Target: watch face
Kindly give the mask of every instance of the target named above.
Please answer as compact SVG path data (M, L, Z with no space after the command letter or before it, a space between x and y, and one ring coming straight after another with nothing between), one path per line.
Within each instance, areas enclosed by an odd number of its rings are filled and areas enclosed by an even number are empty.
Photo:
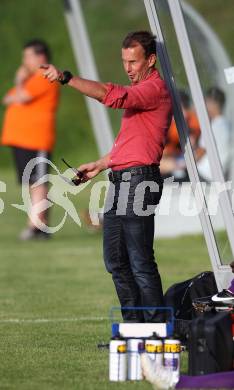
M73 76L70 71L65 71L67 70L63 71L63 81L62 79L61 83L64 84L68 83Z

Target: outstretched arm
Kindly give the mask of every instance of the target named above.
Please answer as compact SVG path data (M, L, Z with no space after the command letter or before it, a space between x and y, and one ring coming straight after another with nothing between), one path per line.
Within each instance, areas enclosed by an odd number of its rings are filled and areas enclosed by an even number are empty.
M84 79L78 76L73 76L68 83L68 85L74 88L83 94L92 98L94 98L100 101L103 99L106 93L108 88L107 84L95 81ZM51 64L45 64L40 66L40 68L44 69L43 75L46 78L51 82L58 81L62 81L63 79L63 72L62 72L53 65Z
M98 100L98 101L102 101L107 91L107 87L106 84L99 82L94 81L80 78L81 77L75 76L77 77L73 77L69 82L68 85L76 89L85 95Z

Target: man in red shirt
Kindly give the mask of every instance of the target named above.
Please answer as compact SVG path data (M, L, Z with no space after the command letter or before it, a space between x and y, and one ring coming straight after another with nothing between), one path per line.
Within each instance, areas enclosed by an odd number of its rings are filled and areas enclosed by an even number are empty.
M44 76L51 81L57 80L74 88L86 95L99 101L109 107L116 109L125 109L122 120L120 131L111 150L108 154L97 161L81 165L78 169L83 173L83 181L89 180L107 168L111 168L109 178L112 183L107 196L104 217L104 259L107 270L111 273L122 308L126 307L147 306L163 306L163 296L161 280L155 260L153 247L154 237L154 211L161 198L163 183L160 173L159 166L172 116L172 104L166 85L155 68L156 58L156 46L155 37L147 31L139 31L128 34L122 45L122 58L124 69L130 81L131 86L122 86L109 83L103 83L75 77L68 71L61 72L52 65L44 65ZM143 311L122 309L122 314L125 321L136 322L154 322L161 319L155 310L147 310Z

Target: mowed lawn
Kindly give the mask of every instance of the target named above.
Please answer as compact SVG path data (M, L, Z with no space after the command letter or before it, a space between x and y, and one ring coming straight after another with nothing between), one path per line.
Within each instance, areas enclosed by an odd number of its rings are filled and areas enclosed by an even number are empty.
M22 203L20 189L16 186L13 172L9 171L0 173L0 180L6 182L8 192L0 194L5 207L0 217L0 360L0 389L80 389L151 389L147 382L118 384L108 382L108 350L98 350L97 343L108 342L110 337L110 322L108 318L110 307L118 304L110 275L105 272L102 257L102 232L90 233L83 227L79 227L68 217L64 227L47 242L20 242L17 237L24 224L26 217L23 212L11 206L12 203ZM201 236L193 236L167 240L157 240L154 245L163 281L164 290L174 283L185 279L210 268L206 247ZM78 213L87 206L88 193L73 197ZM52 223L56 224L64 214L61 208L55 206L52 212Z

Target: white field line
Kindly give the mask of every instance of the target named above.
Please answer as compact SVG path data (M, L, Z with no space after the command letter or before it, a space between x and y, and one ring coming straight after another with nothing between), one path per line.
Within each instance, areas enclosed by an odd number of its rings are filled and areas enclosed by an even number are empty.
M89 322L104 321L109 320L109 317L73 317L69 318L36 318L28 319L14 318L0 319L0 324L12 323L19 324L27 323L31 324L50 323L74 322Z

